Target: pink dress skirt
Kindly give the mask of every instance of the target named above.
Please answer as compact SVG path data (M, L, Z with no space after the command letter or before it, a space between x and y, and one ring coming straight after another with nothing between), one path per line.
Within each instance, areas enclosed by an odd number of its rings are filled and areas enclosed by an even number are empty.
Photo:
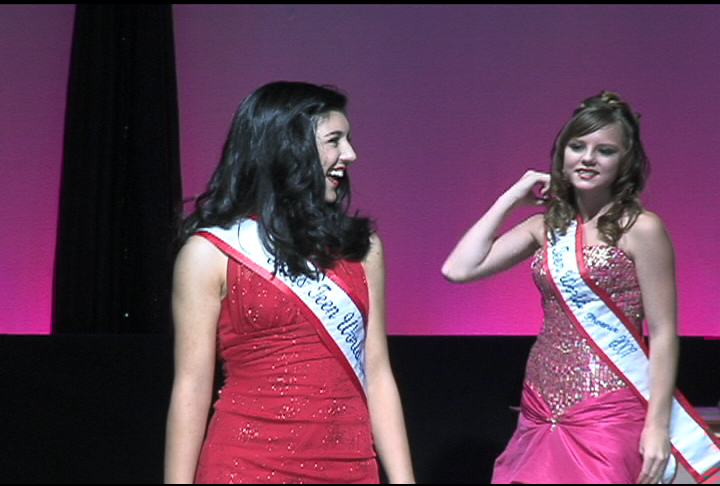
M549 409L543 400L529 387L525 385L517 428L506 449L496 460L492 483L575 484L633 484L641 471L643 459L639 451L639 439L644 423L646 409L630 389L623 389L598 397L586 400L566 410L562 416L553 419Z

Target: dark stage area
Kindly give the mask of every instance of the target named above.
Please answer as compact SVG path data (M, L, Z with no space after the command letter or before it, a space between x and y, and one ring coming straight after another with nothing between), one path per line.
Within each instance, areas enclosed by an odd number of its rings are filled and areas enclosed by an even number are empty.
M172 378L172 336L164 334L138 335L87 335L0 335L0 363L2 367L0 411L3 420L0 435L0 481L6 483L161 483L165 421ZM404 406L416 477L419 483L489 483L494 458L501 452L515 427L516 413L509 408L519 403L525 361L534 337L482 336L389 336L390 355ZM678 387L694 406L716 405L720 396L720 341L693 337L682 337Z

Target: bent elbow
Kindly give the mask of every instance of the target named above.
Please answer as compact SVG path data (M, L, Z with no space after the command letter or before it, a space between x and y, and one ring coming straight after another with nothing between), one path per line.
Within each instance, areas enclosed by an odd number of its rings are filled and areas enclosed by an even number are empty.
M466 281L467 277L464 273L459 271L447 262L446 261L441 270L443 277L447 280L454 283L461 283Z

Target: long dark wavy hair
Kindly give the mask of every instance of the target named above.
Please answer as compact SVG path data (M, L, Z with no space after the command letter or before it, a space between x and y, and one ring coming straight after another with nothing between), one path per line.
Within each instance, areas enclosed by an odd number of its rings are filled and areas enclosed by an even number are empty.
M325 202L326 176L323 172L316 142L316 125L332 111L346 113L347 97L334 87L300 82L278 81L263 85L242 101L235 112L220 161L203 193L195 199L195 210L181 221L176 242L177 249L195 232L204 227L219 226L228 228L242 218L254 217L258 223L262 242L275 259L275 271L281 270L295 276L302 274L317 277L308 262L323 270L330 268L337 259L362 260L368 252L373 226L369 218L348 215L350 200L350 182L345 176L336 189L337 199L332 203Z
M575 109L572 116L559 133L551 150L551 199L544 216L545 225L554 240L556 232L564 233L578 212L573 188L563 172L565 147L572 138L584 136L616 122L622 128L625 138L625 152L621 160L618 175L611 188L612 204L609 210L598 218L597 226L603 241L615 246L622 235L631 228L643 210L639 197L649 175L649 161L640 138L639 115L632 112L631 107L614 92L603 91L597 95L584 100L579 107Z

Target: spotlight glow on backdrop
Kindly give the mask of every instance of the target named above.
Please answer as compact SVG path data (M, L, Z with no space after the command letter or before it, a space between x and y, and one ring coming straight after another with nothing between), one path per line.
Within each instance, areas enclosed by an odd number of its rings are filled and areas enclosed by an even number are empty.
M174 5L184 196L198 195L216 165L235 106L257 86L279 79L335 84L350 96L349 114L358 161L350 167L354 206L374 218L385 244L389 329L393 335L535 335L541 324L540 295L532 283L528 262L488 280L463 285L446 283L440 272L442 262L460 236L526 169L548 170L551 142L579 101L606 88L620 93L642 116L640 126L653 169L644 198L648 208L662 216L674 242L677 260L679 334L720 336L720 299L716 288L720 265L716 257L720 232L715 209L720 203L717 169L720 117L720 56L719 5ZM47 333L50 329L52 270L73 5L1 6L0 35L4 75L0 80L3 115L1 163L3 236L0 259L0 333ZM508 226L531 214L528 208L511 217Z

